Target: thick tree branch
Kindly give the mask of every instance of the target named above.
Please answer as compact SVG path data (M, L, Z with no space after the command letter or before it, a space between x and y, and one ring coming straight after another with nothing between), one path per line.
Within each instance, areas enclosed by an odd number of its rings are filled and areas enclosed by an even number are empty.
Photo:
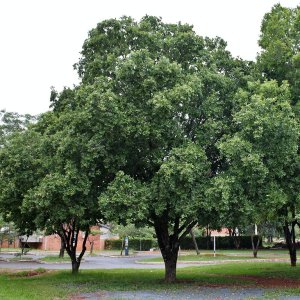
M184 237L188 234L189 234L190 230L197 224L197 221L194 221L192 222L187 226L185 231L183 232L179 238L179 243L181 242Z

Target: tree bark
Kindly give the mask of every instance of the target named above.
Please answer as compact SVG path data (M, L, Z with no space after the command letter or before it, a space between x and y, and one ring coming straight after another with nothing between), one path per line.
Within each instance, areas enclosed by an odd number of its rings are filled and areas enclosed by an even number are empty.
M238 249L240 248L240 237L236 235L233 236L234 242L234 244L237 250Z
M63 239L61 237L61 245L59 254L59 258L64 258L65 247Z
M176 250L176 248L171 251L166 251L164 255L163 255L165 266L165 282L168 283L174 283L176 280L176 271L179 246Z
M180 245L180 241L187 235L196 224L198 222L185 222L179 227L179 217L175 218L173 225L173 229L171 235L169 232L170 228L170 224L168 222L168 212L166 211L164 215L154 219L154 226L156 234L158 241L159 248L160 248L165 265L165 283L174 283L176 280L176 271L178 255Z
M192 238L194 245L197 255L201 254L200 253L197 243L193 230L194 229L191 229L190 234Z
M80 265L80 261L79 263L76 258L73 260L72 261L72 274L76 275L77 274L78 274L79 269Z
M124 243L124 238L122 238L121 250L120 255L122 256L123 255Z
M296 222L295 221L291 222L291 229L289 228L289 224L286 220L285 223L283 227L286 241L287 246L289 251L290 257L291 266L294 267L296 266L297 258L296 248L295 229Z
M93 253L94 241L90 242L90 255L94 254Z
M211 238L211 233L209 229L209 225L207 225L206 228L206 240L207 250L211 249L210 248Z
M251 239L253 254L254 258L257 258L258 249L260 241L260 237L257 235L251 235ZM257 237L257 240L255 245L254 238Z
M73 221L69 224L62 224L61 227L61 231L58 233L62 239L64 244L64 247L68 254L71 259L72 265L72 274L77 274L79 269L82 258L86 250L86 244L89 232L89 228L85 231L85 235L82 244L82 250L78 256L78 258L76 252L78 240L79 232L79 226L74 222L76 221Z
M164 261L165 267L165 283L174 283L176 280L176 272L177 262L179 247L179 242L178 235L176 234L169 235L167 218L166 217L162 218L159 218L154 221L154 225L158 242L159 247Z

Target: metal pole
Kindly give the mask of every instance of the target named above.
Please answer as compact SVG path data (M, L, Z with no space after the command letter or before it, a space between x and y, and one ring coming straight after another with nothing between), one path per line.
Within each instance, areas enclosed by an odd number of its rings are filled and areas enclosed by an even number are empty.
M214 235L213 239L214 237L213 242L214 240L214 258L216 255L216 239Z

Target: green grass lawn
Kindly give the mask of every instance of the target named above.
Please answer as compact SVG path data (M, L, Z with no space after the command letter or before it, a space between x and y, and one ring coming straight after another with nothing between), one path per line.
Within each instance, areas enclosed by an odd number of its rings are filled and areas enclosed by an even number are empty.
M28 261L33 260L32 258L28 257L27 258L24 254L23 256L15 257L7 259L10 261L18 261L23 260L24 262L24 260Z
M0 253L3 252L15 252L19 250L18 248L0 248Z
M300 268L292 268L286 263L261 263L257 264L249 263L241 263L237 264L213 265L180 269L177 271L178 284L167 285L163 282L164 270L139 270L135 269L103 270L86 270L80 271L78 275L73 275L68 271L47 271L40 269L35 272L32 271L10 272L1 271L0 276L0 299L6 300L23 299L57 299L67 299L69 295L85 292L90 292L102 290L153 290L176 289L192 288L193 286L206 285L224 285L230 287L257 287L257 284L246 276L251 276L273 278L279 278L283 282L287 279L296 279L300 278ZM286 289L280 287L280 293L296 294L300 296L300 288Z
M66 254L63 258L59 258L56 254L56 256L46 256L40 259L40 261L57 263L62 262L71 262L71 260L69 256L67 255Z

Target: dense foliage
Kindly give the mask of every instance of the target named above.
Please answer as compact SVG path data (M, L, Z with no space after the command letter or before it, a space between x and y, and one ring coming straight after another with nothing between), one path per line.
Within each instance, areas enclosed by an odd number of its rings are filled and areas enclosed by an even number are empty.
M188 24L164 24L160 18L145 16L139 23L129 17L105 20L92 29L83 45L81 59L75 66L82 81L78 86L57 92L53 87L50 98L52 111L42 115L36 124L25 131L7 136L2 126L0 132L5 140L0 150L0 209L6 220L14 221L17 227L28 233L37 228L59 234L72 261L73 272L77 272L83 255L90 227L100 222L111 221L124 225L148 226L154 229L166 267L165 280L170 283L176 279L176 267L179 245L197 223L208 228L218 228L225 226L232 228L273 220L283 222L286 230L288 225L297 223L299 195L299 143L298 84L298 9L289 10L276 5L263 21L260 44L264 50L259 57L258 65L232 57L226 49L226 43L220 38L211 39L198 36ZM81 253L77 256L77 237L81 230L85 236ZM279 58L274 62L274 50Z

